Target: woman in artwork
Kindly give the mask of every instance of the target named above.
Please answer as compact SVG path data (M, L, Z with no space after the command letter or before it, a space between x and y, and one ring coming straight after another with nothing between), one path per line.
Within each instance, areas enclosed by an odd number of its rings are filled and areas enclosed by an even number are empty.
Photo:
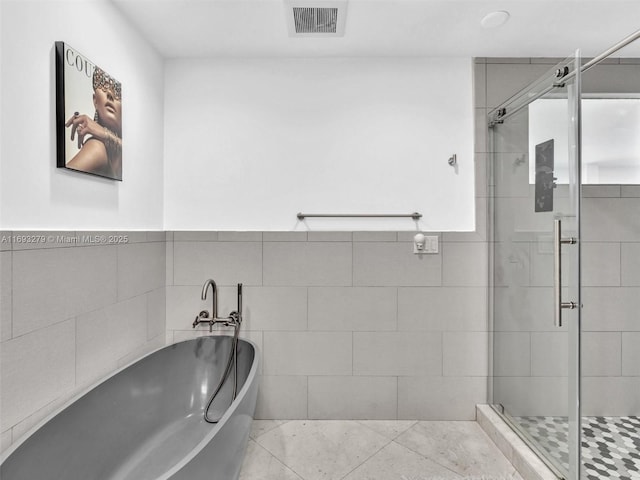
M93 119L86 115L77 112L66 122L65 127L71 127L71 140L73 141L77 133L79 152L66 164L67 168L83 171L122 180L122 139L121 84L96 66L93 75L93 101L95 108L95 113Z

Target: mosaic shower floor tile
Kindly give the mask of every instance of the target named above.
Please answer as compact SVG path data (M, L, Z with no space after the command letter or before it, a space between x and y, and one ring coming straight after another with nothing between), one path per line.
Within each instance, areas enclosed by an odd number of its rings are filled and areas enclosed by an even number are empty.
M583 418L582 443L582 451L585 476L587 480L600 480L607 478L626 480L640 480L640 417L635 416L623 417L609 417L595 416ZM563 465L568 466L567 428L566 417L554 417L534 416L532 417L513 417L524 429L524 430Z

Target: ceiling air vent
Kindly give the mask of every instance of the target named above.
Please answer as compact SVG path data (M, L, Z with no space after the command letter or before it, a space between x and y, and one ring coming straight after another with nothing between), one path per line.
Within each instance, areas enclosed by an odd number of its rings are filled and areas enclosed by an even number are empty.
M315 0L285 0L285 7L288 26L289 36L294 37L331 37L344 36L344 30L347 1Z

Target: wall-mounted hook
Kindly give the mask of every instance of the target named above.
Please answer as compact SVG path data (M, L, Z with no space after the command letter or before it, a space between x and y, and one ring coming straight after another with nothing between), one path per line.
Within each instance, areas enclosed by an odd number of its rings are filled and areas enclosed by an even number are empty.
M448 164L451 166L455 167L457 164L457 156L458 155L454 154L448 159Z

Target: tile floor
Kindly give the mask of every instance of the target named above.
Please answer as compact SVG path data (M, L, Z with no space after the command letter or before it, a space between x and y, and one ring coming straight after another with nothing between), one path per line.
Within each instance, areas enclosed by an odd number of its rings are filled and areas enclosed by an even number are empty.
M240 480L443 480L456 479L479 480L523 480L476 422L468 421L291 421L255 420L253 425Z
M585 480L598 480L602 478L614 478L624 480L633 480L640 479L640 437L638 433L640 429L640 417L635 416L621 417L612 417L595 416L582 418L582 449ZM544 449L548 451L563 465L568 469L568 434L567 417L537 416L514 417L515 421L523 427Z

